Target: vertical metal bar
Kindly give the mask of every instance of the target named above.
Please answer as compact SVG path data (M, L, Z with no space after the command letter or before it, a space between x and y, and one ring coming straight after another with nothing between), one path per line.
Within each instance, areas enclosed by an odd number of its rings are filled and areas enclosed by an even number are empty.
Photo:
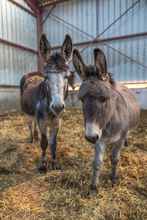
M96 0L96 35L98 35L100 31L99 30L99 17L98 12L99 4L99 0Z
M42 19L42 15L41 11L38 11L37 14L37 38L38 52L38 71L41 72L43 71L42 61L39 51L40 38L43 30Z

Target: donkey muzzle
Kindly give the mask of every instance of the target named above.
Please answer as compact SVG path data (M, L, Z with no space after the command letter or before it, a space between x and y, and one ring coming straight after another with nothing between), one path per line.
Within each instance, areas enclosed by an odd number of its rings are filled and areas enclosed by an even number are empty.
M63 103L56 104L52 103L51 102L50 108L54 115L56 116L60 114L64 109L65 108L65 104Z
M51 106L51 110L52 108L56 113L60 113L64 108L65 107L64 104L56 105L52 104Z
M94 144L96 143L99 138L98 135L92 136L87 136L85 135L86 140L91 143Z
M85 136L86 140L87 140L91 143L95 144L101 137L102 133L102 131L99 127L99 126L94 123L86 123Z

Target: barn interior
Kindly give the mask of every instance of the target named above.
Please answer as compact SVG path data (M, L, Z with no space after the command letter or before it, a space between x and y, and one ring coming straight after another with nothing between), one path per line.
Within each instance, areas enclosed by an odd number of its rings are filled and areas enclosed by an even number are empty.
M105 52L108 63L108 68L115 79L125 84L133 90L138 98L142 109L147 109L146 96L147 79L146 68L147 70L146 61L147 58L146 43L146 11L147 4L145 0L139 1L125 0L127 1L103 1L99 0L76 1L72 0L64 1L54 0L56 1L14 0L6 0L0 2L0 49L1 53L0 82L0 99L3 104L0 108L1 112L8 110L19 110L19 86L20 78L26 73L33 71L42 71L42 62L39 53L39 41L42 31L46 34L51 44L53 51L58 50L61 46L66 32L72 37L74 46L80 50L84 58L86 63L93 63L93 49L98 46ZM69 101L69 105L79 105L75 95L71 91L71 97ZM80 82L79 79L76 80L77 86Z
M141 0L20 0L0 0L0 7L0 219L5 220L73 220L77 219L82 220L147 220L147 110L147 30L146 26L147 14L147 0ZM61 165L61 170L50 170L45 174L38 173L37 166L40 156L40 150L39 141L29 144L29 132L26 122L26 116L20 111L20 91L19 86L21 77L27 73L36 71L43 72L43 65L39 50L39 42L41 33L45 33L52 47L52 51L60 50L66 33L72 37L74 47L79 49L86 63L93 63L93 49L98 47L104 51L108 62L108 69L114 79L122 83L132 90L136 96L142 110L139 126L128 135L128 146L123 149L119 166L119 175L118 182L113 188L109 176L111 166L110 157L112 146L107 149L104 159L104 165L97 194L93 196L89 191L89 187L91 175L91 168L93 153L93 149L84 137L84 125L81 104L77 96L80 83L80 79L76 77L75 90L69 92L67 103L67 108L63 115L62 126L58 138L57 157ZM48 149L48 158L50 161L50 153ZM74 70L72 63L70 70Z

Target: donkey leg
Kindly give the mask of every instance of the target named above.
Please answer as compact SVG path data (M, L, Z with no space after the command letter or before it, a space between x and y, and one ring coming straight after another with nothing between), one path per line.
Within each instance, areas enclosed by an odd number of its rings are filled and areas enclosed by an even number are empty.
M50 130L50 144L51 156L52 162L51 160L52 169L60 169L60 167L56 160L56 156L57 142L57 136L59 129L59 121L60 123L59 118L58 120L57 118L53 120L52 123L52 128Z
M33 118L32 117L28 117L27 124L28 122L29 133L30 131L29 143L33 143Z
M95 154L93 164L93 172L92 179L91 188L92 190L96 190L96 187L99 182L100 170L102 165L105 148L105 145L102 143L96 143L95 148Z
M35 119L34 122L34 131L32 132L34 132L33 136L35 141L38 141L39 138L38 135L37 123Z
M112 167L111 178L112 184L113 186L116 182L117 178L117 165L119 161L120 157L120 153L123 146L124 146L125 140L126 139L123 139L119 141L116 145L116 147L115 145L112 150L111 161Z
M127 147L128 147L128 131L127 134L125 136L124 146Z
M41 149L42 150L40 163L38 168L40 172L46 172L47 170L47 165L46 150L48 145L47 134L47 125L45 121L43 120L39 120L38 122L39 128L41 135L41 139L40 143Z

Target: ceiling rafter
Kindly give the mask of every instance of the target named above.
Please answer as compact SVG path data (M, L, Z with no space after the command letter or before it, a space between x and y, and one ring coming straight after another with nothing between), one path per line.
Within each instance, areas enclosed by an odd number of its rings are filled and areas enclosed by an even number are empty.
M37 11L43 9L41 8L47 7L49 6L58 4L66 1L71 1L69 0L25 0L25 1L33 11L37 14Z
M39 7L45 7L53 5L59 3L67 1L71 1L69 0L37 0Z
M35 14L39 14L38 13L40 10L38 3L38 1L36 0L25 0L25 1L28 5L34 12Z

